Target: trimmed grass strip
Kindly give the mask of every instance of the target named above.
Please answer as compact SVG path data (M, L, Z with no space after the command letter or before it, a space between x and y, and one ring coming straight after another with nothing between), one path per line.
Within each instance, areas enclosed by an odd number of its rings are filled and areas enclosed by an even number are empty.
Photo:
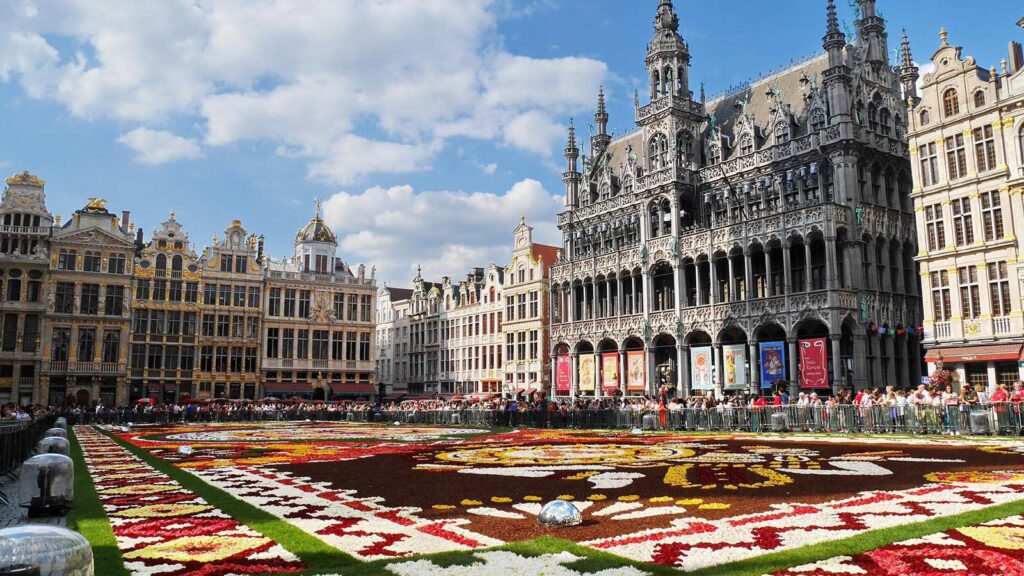
M107 576L130 576L124 565L122 556L108 519L104 511L84 458L84 454L73 431L73 426L68 426L68 437L71 447L71 456L74 462L74 505L67 518L68 527L82 534L90 543L94 556L95 573Z
M352 567L361 564L357 559L327 544L297 527L269 513L232 496L226 492L209 484L188 472L150 454L146 451L100 429L118 444L140 458L155 469L165 474L212 505L239 522L273 540L297 556L306 564L307 568L302 574L309 575L342 571L347 576Z

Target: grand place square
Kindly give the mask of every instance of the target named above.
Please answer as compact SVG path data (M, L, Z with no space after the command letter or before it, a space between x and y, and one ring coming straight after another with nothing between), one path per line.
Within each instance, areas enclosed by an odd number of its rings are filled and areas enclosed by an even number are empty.
M1024 64L1019 5L817 0L797 3L575 0L391 0L87 3L14 0L0 9L1 170L8 172L0 205L0 575L149 576L462 576L510 573L567 576L977 576L1024 575L1024 246Z

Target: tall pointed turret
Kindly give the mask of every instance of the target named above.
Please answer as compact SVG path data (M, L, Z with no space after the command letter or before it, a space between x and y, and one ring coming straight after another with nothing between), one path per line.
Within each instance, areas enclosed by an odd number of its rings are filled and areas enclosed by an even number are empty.
M917 82L920 76L919 69L914 63L911 52L910 42L904 28L902 38L902 59L899 75L904 97L907 103L908 107L914 107L918 101Z
M859 31L861 43L864 50L865 60L871 62L883 62L888 63L887 33L885 29L885 21L876 14L875 5L877 0L857 0L861 14Z
M591 156L596 159L607 149L611 141L611 137L608 133L608 126L609 116L606 109L605 96L602 86L599 90L597 111L594 118L597 126L597 133L593 138L591 144Z
M823 46L828 54L829 68L825 71L823 85L828 107L833 123L849 120L851 116L851 98L850 94L852 81L851 71L846 62L845 49L847 42L846 36L840 29L834 0L827 0L827 29L823 41Z
M565 155L567 162L566 172L562 175L566 190L565 201L566 209L571 210L577 206L579 185L581 180L581 175L578 170L579 149L576 142L575 129L571 119L568 134L568 141L565 150Z
M688 83L690 57L687 45L679 34L679 19L671 0L661 0L654 22L654 37L648 46L646 61L650 79L650 97L652 101L669 94L684 98L692 98Z

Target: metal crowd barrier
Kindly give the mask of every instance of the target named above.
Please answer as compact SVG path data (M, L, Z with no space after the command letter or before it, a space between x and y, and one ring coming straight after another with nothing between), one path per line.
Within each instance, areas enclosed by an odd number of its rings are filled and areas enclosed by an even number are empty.
M237 411L221 411L213 410L176 414L166 411L139 412L132 410L85 415L84 421L102 423L166 424L200 422L318 421L431 425L453 425L487 428L508 428L629 429L636 428L683 431L864 433L877 434L979 434L1020 435L1024 429L1024 407L1010 402L965 407L961 405L937 406L857 406L849 405L737 407L725 405L709 408L684 408L660 411L625 409L526 410L512 411L491 409L431 410L385 410L370 408L352 410L326 409L292 409Z
M24 462L35 450L39 439L46 430L51 427L56 417L49 416L32 420L5 421L0 422L0 475L9 474Z

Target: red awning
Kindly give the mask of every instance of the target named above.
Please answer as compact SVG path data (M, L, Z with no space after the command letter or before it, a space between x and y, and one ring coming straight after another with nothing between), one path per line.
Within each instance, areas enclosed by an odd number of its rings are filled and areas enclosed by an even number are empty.
M398 400L406 396L406 393L396 392L398 393L392 393L387 395L384 399L387 400Z
M996 361L1017 361L1022 358L1022 348L1024 348L1021 344L1012 344L1008 345L996 345L930 349L925 356L928 362L936 362L940 357L944 363L962 363Z
M312 392L312 387L307 383L272 382L267 382L264 386L267 393L298 393L300 394Z
M335 394L346 395L369 395L376 394L377 391L375 386L371 384L341 384L335 383L330 386Z

